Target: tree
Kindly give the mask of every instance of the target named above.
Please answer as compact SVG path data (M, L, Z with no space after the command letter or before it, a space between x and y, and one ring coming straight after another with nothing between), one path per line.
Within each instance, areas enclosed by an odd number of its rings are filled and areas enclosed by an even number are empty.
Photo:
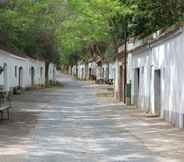
M132 19L132 34L135 36L141 36L142 38L162 28L166 28L175 24L179 22L183 22L184 18L184 5L183 0L169 0L165 1L161 0L153 1L155 0L134 0L133 3L137 6L135 9L134 15Z
M1 38L0 40L1 46L5 47L9 49L13 49L13 52L20 54L25 53L25 54L37 59L44 59L46 63L46 81L48 81L48 66L50 62L54 63L59 64L59 51L57 45L57 40L55 36L58 22L58 20L65 16L60 10L64 1L62 0L53 0L52 2L47 0L32 1L32 0L10 0L0 6L0 30ZM60 7L58 9L58 3Z
M121 8L119 4L119 1L109 0L101 0L87 1L81 0L77 1L73 0L69 0L71 1L68 1L68 7L70 10L70 15L67 20L63 22L61 26L61 30L59 30L58 37L59 41L61 45L61 50L63 55L70 53L75 53L73 52L67 52L70 51L83 51L83 49L89 49L86 53L90 55L91 57L95 55L101 55L103 54L105 50L104 45L108 46L107 45L107 42L109 42L111 35L110 36L111 27L109 24L111 18L115 16L119 11L119 13L121 12Z
M153 0L91 0L93 1L85 0L5 0L0 2L0 45L8 48L12 48L19 53L25 53L32 57L44 59L46 62L46 70L49 63L52 62L60 64L72 65L81 59L85 61L89 58L99 56L107 60L112 60L117 58L117 50L120 45L124 44L125 49L122 55L123 60L119 60L126 63L126 46L128 37L136 36L143 37L161 28L169 26L178 22L183 21L184 17L184 7L183 0L169 0L166 2L162 0L155 1ZM126 83L126 64L125 67L125 74L124 78Z
M70 14L67 20L63 22L61 28L60 33L58 33L59 38L60 42L62 48L61 49L62 55L69 55L68 57L64 57L63 63L67 63L70 62L64 59L68 59L73 60L70 58L75 56L73 54L79 55L78 60L82 56L77 53L83 53L83 49L88 49L88 53L86 50L86 54L90 57L102 56L101 57L106 59L109 58L115 58L117 55L117 50L120 45L124 42L124 35L125 23L128 16L132 14L133 5L124 1L120 2L119 0L96 0L92 1L82 0L74 1L76 0L69 0L68 7ZM122 95L120 90L122 86L122 81L118 83L119 88L117 88L118 92L118 96Z

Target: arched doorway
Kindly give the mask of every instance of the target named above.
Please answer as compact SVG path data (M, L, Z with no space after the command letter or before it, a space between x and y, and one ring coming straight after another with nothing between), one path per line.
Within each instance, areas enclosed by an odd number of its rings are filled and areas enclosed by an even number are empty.
M8 70L7 65L8 64L4 63L3 68L3 76L4 90L7 91L8 91Z
M19 88L23 88L23 67L19 67L19 78L18 82Z
M35 80L35 71L34 67L31 67L31 86L34 86L35 82L34 84Z

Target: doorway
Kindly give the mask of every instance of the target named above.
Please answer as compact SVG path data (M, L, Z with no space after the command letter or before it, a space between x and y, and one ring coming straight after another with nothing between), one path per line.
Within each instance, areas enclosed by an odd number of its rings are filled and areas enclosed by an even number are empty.
M40 83L41 85L44 84L43 81L43 67L41 67L40 70Z
M159 116L160 116L161 112L161 70L155 70L154 75L154 102L155 114Z
M4 63L3 68L3 79L4 87L3 87L5 91L8 91L8 70L7 65L8 64Z
M92 80L92 70L93 69L89 68L89 80Z
M31 67L31 86L34 86L35 82L34 84L35 78L35 71L34 67Z
M136 68L134 72L134 103L137 107L138 106L139 94L140 80L140 68Z
M18 82L19 88L23 88L23 67L19 67L19 78Z

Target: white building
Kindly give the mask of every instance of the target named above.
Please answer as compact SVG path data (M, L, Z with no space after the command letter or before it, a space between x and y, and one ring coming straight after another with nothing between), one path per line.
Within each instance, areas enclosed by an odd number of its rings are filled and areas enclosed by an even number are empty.
M103 63L102 66L102 77L105 82L108 82L109 80L109 64L107 63Z
M97 69L97 65L95 61L91 61L91 63L90 61L88 65L89 79L92 80L96 80L96 75L97 71L96 73Z
M92 60L87 63L89 64L82 62L78 62L77 67L76 65L72 66L71 71L72 75L75 76L77 75L78 79L83 80L102 80L106 82L104 83L114 83L116 73L116 69L115 62L107 63L102 63L102 65L100 66L97 65L96 61Z
M184 27L178 27L176 28L171 28L166 32L161 34L157 33L152 36L152 39L148 39L144 44L140 45L134 45L137 47L131 48L130 52L128 56L128 83L131 83L132 86L131 91L131 102L137 106L141 110L149 113L156 114L176 125L178 127L184 127L184 77Z
M56 82L56 72L57 70L55 64L51 63L49 64L48 77L48 78L50 82Z
M72 66L72 76L77 76L77 78L81 80L85 80L86 78L86 65L83 63L78 63L78 65L76 65Z
M73 66L72 67L72 76L76 76L77 68L77 66L75 65Z
M29 57L23 57L17 56L3 50L0 50L0 87L7 91L9 91L13 89L18 87L21 88L26 88L36 86L40 86L45 84L45 62L37 60L35 60ZM55 71L56 70L52 70L53 68L55 69L55 66L54 65L50 65L49 69L51 70L50 73L49 72L50 80L55 80Z
M86 67L84 63L80 63L80 65L79 63L77 69L78 67L78 78L81 80L85 80L86 78L86 69L85 71Z
M109 63L109 81L110 79L113 83L114 82L116 73L116 67L115 62L113 63Z

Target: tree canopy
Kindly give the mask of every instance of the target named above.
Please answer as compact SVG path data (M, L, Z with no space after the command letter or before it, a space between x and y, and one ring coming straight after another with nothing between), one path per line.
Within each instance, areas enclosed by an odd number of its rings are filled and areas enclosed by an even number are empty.
M75 64L79 59L86 60L90 57L94 57L99 55L107 58L114 57L118 46L123 43L125 30L127 30L130 36L135 36L140 35L145 36L163 27L167 27L183 20L184 16L184 7L183 0L169 0L165 1L161 0L153 1L155 0L51 0L5 0L0 2L0 45L4 47L15 49L21 53L25 53L32 57L45 59L46 61L67 64Z

